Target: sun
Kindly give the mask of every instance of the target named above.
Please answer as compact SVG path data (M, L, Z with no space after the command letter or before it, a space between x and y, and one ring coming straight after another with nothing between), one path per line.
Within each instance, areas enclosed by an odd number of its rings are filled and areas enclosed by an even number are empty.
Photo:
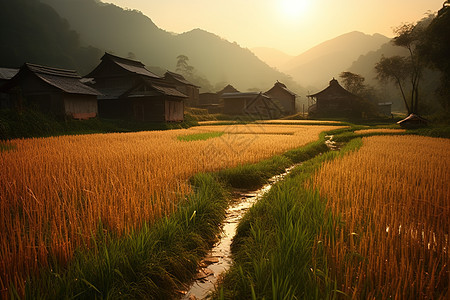
M283 16L290 19L294 19L300 17L306 13L308 9L310 4L310 0L282 0L281 2L280 9Z

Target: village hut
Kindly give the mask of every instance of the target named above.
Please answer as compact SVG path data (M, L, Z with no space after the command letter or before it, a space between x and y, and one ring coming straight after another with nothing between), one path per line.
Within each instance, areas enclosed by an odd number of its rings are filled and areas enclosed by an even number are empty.
M25 63L20 69L17 74L2 86L2 90L10 94L11 101L16 108L21 109L24 107L29 107L37 109L44 113L73 118L78 119L87 119L96 117L98 113L97 98L101 93L97 90L82 83L81 78L75 70L67 70L27 63Z
M204 93L200 93L199 96L199 103L198 107L200 108L207 109L209 113L220 113L222 110L220 103L220 96L216 93L210 92L206 92Z
M243 93L239 92L235 93L225 93L220 96L223 102L223 113L230 115L250 115L265 119L279 117L281 112L281 110L274 102L271 98L261 92L249 92Z
M184 104L188 96L181 92L170 82L146 69L144 64L138 61L127 59L106 53L101 59L101 63L90 73L86 77L86 81L88 81L103 94L99 99L99 116L107 118L125 118L143 121L159 122L168 121L184 121Z
M7 68L0 68L0 109L10 108L12 107L12 103L10 100L10 95L7 93L2 91L1 88L4 84L18 73L19 69Z
M407 129L411 129L423 127L428 125L429 121L423 118L416 114L412 113L411 114L406 117L406 118L402 120L397 122L400 126Z
M348 91L340 85L338 81L333 78L330 82L328 87L318 93L307 95L310 101L310 105L308 109L308 113L313 116L324 117L361 117L364 110L363 103L365 102L360 97Z
M268 96L281 105L282 111L283 109L284 114L291 115L296 113L295 103L296 99L296 94L288 89L285 84L281 83L282 82L277 81L272 88L264 93L264 94Z
M176 89L184 94L188 97L186 103L187 106L199 106L199 87L185 79L183 75L168 71L164 74L164 79L169 83L170 83L176 87Z
M221 90L215 93L218 95L219 95L219 99L223 94L228 93L240 93L240 91L233 87L233 86L229 84L227 85Z

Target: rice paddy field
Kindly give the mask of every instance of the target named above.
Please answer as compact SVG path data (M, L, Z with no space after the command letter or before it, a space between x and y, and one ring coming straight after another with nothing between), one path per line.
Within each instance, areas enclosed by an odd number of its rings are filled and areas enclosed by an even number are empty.
M13 140L5 144L0 153L0 259L0 288L4 297L11 283L19 293L23 293L27 276L37 273L52 262L64 265L70 262L75 252L80 249L89 250L96 231L101 230L103 235L118 237L125 235L174 212L192 191L187 179L197 173L215 171L262 160L317 140L320 132L338 128L334 126L267 125L255 124L251 125L228 125L206 126L179 130L113 134L101 134Z
M332 235L323 235L316 240L325 243L331 276L337 279L338 289L353 298L393 298L410 299L415 298L432 299L437 298L448 299L449 276L450 186L450 139L445 139L415 136L376 136L363 139L363 145L360 150L347 155L342 158L324 163L314 177L313 184L327 200L327 207L341 222Z

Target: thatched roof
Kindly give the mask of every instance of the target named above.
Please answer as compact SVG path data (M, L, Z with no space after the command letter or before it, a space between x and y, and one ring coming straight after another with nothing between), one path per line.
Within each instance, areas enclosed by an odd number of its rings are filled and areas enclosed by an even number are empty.
M296 94L288 89L286 85L282 83L277 80L277 81L271 89L264 93L269 94L275 89L280 89L284 91L293 96L296 96Z
M146 69L144 64L141 62L121 57L117 56L107 53L105 53L101 59L103 61L90 73L84 77L96 77L95 74L100 71L104 62L110 62L116 65L122 69L133 74L140 75L152 78L162 78L157 75Z
M404 119L396 123L400 125L400 126L408 128L423 126L427 125L429 122L429 121L413 113L412 113Z
M326 96L330 96L334 97L338 96L339 97L358 97L341 86L337 80L333 78L329 83L329 86L323 90L317 93L313 94L307 95L307 97L314 97L314 98Z
M164 76L165 79L171 79L178 82L183 84L188 85L195 87L199 87L197 86L185 79L183 75L169 71L166 71L165 75Z
M30 74L46 84L59 90L66 93L72 94L95 95L101 95L101 93L95 89L86 85L81 82L81 78L75 70L68 70L55 68L33 64L25 63L20 69L18 73L8 82L5 84L5 88L7 89L18 84L21 79L25 76L29 76Z
M237 89L232 86L232 85L229 84L226 86L221 90L217 92L218 95L222 95L226 93L240 93Z
M8 80L15 76L18 73L19 69L7 68L0 68L0 80Z

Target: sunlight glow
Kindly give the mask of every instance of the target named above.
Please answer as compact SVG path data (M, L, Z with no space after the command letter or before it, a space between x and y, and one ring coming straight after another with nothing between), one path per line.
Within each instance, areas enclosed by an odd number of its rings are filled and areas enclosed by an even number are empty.
M306 14L307 11L310 5L310 0L282 0L280 8L283 15L285 17L292 19L298 18Z

